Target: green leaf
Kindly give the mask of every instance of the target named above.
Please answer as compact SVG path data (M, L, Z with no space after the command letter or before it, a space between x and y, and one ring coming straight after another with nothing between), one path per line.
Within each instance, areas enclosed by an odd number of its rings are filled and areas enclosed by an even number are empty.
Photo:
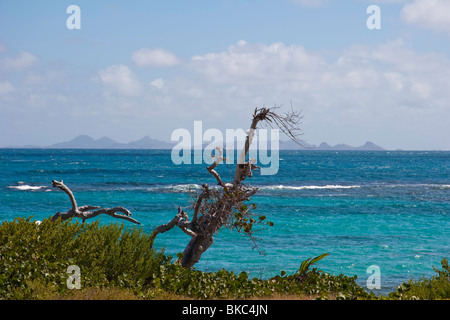
M323 254L318 256L314 258L313 259L309 258L308 259L303 261L300 266L299 271L300 274L306 274L306 273L311 265L324 258L329 255L329 253L325 253Z
M306 273L306 272L308 269L310 265L309 260L312 258L309 258L305 260L301 263L299 270L299 273L302 274Z
M248 275L247 273L243 271L243 272L240 273L238 277L240 278L238 279L246 280L248 279Z
M323 254L318 256L311 260L310 265L311 265L320 260L324 258L329 255L329 253L325 253Z

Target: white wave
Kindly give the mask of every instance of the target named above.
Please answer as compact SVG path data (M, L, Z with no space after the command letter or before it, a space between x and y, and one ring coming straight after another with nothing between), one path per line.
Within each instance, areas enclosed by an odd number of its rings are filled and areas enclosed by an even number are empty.
M389 184L385 185L379 185L375 187L379 187L396 188L416 188L420 187L425 188L436 188L440 189L441 188L443 189L450 188L450 185L442 184Z
M147 187L147 191L152 192L164 191L171 192L188 192L192 190L196 190L201 188L201 185L197 184L174 184L176 185L156 186L148 188Z
M188 192L188 191L201 188L201 186L197 184L182 184L178 185L170 185L166 187L165 188L165 189L172 190L178 192Z
M44 189L48 187L44 186L32 186L24 184L25 185L13 186L8 186L8 188L15 189L23 191L34 191Z
M264 190L304 190L325 189L345 189L358 188L361 186L357 185L347 186L339 185L335 185L315 186L292 186L277 185L273 186L268 186L262 187L259 189Z

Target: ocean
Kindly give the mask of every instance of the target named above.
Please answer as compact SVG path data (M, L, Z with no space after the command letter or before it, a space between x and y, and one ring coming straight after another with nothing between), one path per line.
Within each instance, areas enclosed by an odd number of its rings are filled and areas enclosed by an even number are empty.
M365 288L369 276L368 267L378 266L381 289L372 289L377 294L386 294L405 281L434 275L433 266L440 269L440 261L445 257L450 258L450 152L428 151L280 151L279 171L274 175L260 175L256 174L244 182L260 189L252 199L257 206L255 214L267 216L274 226L255 234L258 246L263 254L253 248L253 243L235 231L223 228L215 237L215 242L204 254L195 268L204 271L216 271L223 268L237 272L246 271L253 277L267 278L277 275L283 270L289 273L295 272L303 260L326 252L331 254L314 266L330 274L358 275L357 282ZM65 212L71 207L67 194L51 186L52 179L61 180L74 192L78 205L90 204L104 207L125 206L142 225L137 225L101 214L98 218L103 223L123 223L128 227L138 227L149 233L157 226L171 220L177 212L178 205L188 210L190 190L198 190L203 182L213 186L217 181L206 171L206 164L173 164L169 150L0 149L0 221L10 221L17 217L33 217L36 221L49 217L58 211ZM174 256L183 250L190 238L180 230L175 228L156 237L155 246ZM221 164L216 168L224 180L233 179L234 165Z

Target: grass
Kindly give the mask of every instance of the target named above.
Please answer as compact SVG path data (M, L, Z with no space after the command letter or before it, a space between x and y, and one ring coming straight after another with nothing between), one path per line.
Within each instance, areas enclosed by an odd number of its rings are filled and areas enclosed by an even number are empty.
M59 299L84 300L98 299L105 300L126 300L149 299L155 300L206 299L272 299L279 300L302 299L348 299L357 300L380 299L450 299L449 267L446 259L442 259L442 270L435 269L436 275L429 279L411 280L401 285L398 290L385 297L377 297L370 293L356 283L356 276L330 275L312 267L313 263L325 258L327 254L305 260L294 275L282 271L277 276L264 280L255 278L250 279L247 273L243 272L236 274L230 271L204 272L194 269L183 269L177 261L160 251L153 250L150 235L144 233L141 229L133 228L126 229L122 224L101 225L97 222L83 224L77 221L53 222L45 219L39 226L30 219L19 218L9 222L5 221L0 226L0 299L40 300ZM81 276L75 280L80 281L81 288L70 290L67 285L69 275L66 268L74 264L80 268Z

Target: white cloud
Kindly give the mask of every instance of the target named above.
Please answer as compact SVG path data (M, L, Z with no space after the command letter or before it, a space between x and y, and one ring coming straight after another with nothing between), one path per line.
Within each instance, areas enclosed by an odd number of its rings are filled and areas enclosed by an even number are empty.
M143 48L132 53L132 60L137 66L142 67L167 67L176 65L182 62L173 54L173 53L164 49L151 49Z
M427 83L421 82L413 82L411 86L411 91L417 98L424 99L424 100L430 98L431 98L432 89L431 88Z
M153 80L150 84L151 86L156 88L160 90L164 87L164 80L160 78Z
M287 46L282 43L274 43L270 45L254 44L249 44L242 40L235 45L230 46L227 51L216 53L211 53L200 56L194 56L192 59L192 64L196 70L200 71L211 80L220 83L224 83L237 81L241 83L271 83L277 80L286 82L294 79L298 80L305 74L310 74L310 71L320 67L324 62L320 56L309 53L301 46L295 45Z
M403 8L401 12L402 19L407 23L416 24L422 27L429 29L446 32L450 33L450 0L415 0L411 3L407 3Z
M445 78L450 75L450 61L443 56L433 53L420 54L411 49L401 40L395 40L375 47L369 46L354 46L344 52L334 61L328 62L320 54L307 51L304 47L297 45L288 46L282 43L276 43L268 45L256 44L249 44L243 41L231 46L225 51L217 53L210 53L192 58L192 68L203 75L204 79L212 84L233 86L233 93L247 92L251 95L259 95L263 92L272 92L276 96L283 92L291 92L295 95L312 96L314 92L321 92L331 97L335 90L345 90L350 102L355 103L352 99L352 95L359 93L362 89L372 94L397 95L399 91L414 92L421 98L430 97L433 88L444 93L449 89ZM407 100L411 97L403 96Z
M327 0L290 0L290 2L298 5L304 7L310 7L312 8L317 7L322 7L327 5L331 3L333 1ZM371 0L353 0L353 1L366 3L369 4L378 4L376 5L385 4L399 4L408 2L410 0L375 0L377 1Z
M9 69L20 70L26 69L36 64L38 60L38 58L34 55L28 52L24 51L20 51L16 58L5 58L2 62L2 66Z
M207 95L198 100L200 105L205 101L211 105L213 100L218 111L225 115L233 107L282 104L289 105L292 99L294 105L304 110L306 124L311 124L306 129L310 138L326 140L331 143L352 143L352 139L363 136L369 139L369 132L381 137L377 142L387 147L392 143L389 136L402 135L411 135L407 138L424 141L426 135L432 141L433 132L449 130L441 119L450 118L450 111L445 101L450 101L450 62L445 56L434 53L418 53L402 40L395 40L375 46L365 45L352 46L341 52L333 61L318 52L312 52L299 45L287 45L282 43L264 44L251 44L241 41L221 52L209 53L193 57L190 66L201 75L196 84ZM420 127L423 119L436 125L426 128L420 133L412 129ZM341 138L337 141L331 141L330 132L334 132ZM389 128L385 127L388 123L400 123ZM343 132L348 132L346 137ZM366 142L362 141L353 144Z
M304 138L315 144L325 141L331 144L342 143L357 145L369 140L388 148L440 148L450 148L448 143L450 110L448 103L450 99L450 60L443 55L432 53L419 53L401 39L374 46L366 45L352 46L336 54L333 59L326 53L311 51L300 45L288 45L280 42L269 44L248 43L242 40L222 51L206 53L194 57L182 66L182 71L153 77L141 82L129 67L123 64L113 65L97 72L97 83L90 82L86 91L72 90L73 85L78 88L80 77L51 77L35 69L16 82L0 81L0 94L2 99L13 99L8 112L30 118L45 114L46 119L64 119L68 117L83 123L86 130L101 121L105 131L100 135L117 135L116 130L108 131L112 122L131 132L136 129L161 139L170 139L170 131L177 127L187 127L195 120L204 119L205 128L246 127L255 106L291 105L302 110L305 116L303 120ZM167 122L168 113L172 121Z
M320 7L324 6L327 2L327 0L292 0L290 1L298 5L306 7Z
M370 0L357 0L360 2L364 2L372 4L378 4L376 5L383 4L396 4L405 3L411 0L376 0L378 1Z
M398 92L402 91L403 90L405 85L404 80L404 78L400 73L396 72L385 72L383 75L384 77L388 82L389 87Z
M8 81L0 81L0 96L6 95L14 91L14 86Z
M118 93L124 95L131 96L139 94L142 88L141 84L131 70L125 65L113 65L108 67L104 70L100 70L99 74L101 81L110 91Z

